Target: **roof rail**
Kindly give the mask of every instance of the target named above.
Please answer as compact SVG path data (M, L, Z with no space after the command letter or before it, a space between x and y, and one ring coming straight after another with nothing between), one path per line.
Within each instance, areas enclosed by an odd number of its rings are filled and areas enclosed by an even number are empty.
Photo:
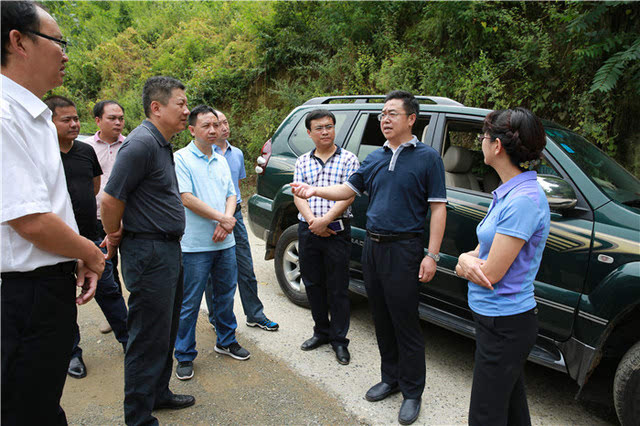
M327 104L337 100L353 100L353 103L369 103L370 100L379 99L385 99L386 95L339 95L335 96L317 97L305 102L304 105L316 105ZM449 98L433 96L414 96L418 100L428 100L438 105L463 106L463 104Z

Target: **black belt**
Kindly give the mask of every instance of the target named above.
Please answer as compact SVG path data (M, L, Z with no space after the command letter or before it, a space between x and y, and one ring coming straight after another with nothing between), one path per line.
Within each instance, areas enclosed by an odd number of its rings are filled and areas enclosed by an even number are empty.
M234 214L237 214L240 210L241 212L241 203L238 203L235 210Z
M56 276L61 276L75 274L77 267L77 261L73 260L52 265L45 266L37 268L35 270L23 272L4 272L0 275L3 280L8 279L21 279L36 278Z
M164 233L137 233L126 231L124 231L124 236L129 237L133 239L152 240L161 241L180 241L182 237L181 235Z
M423 234L421 233L407 233L385 234L379 234L371 232L367 229L366 234L372 241L380 243L397 241L402 240L406 240L416 238L421 238Z

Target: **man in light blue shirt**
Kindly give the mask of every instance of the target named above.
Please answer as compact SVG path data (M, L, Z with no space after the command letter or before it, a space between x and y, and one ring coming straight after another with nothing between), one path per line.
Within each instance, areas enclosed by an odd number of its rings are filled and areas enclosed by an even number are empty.
M233 309L234 296L237 277L237 269L233 229L237 220L233 217L236 207L236 192L228 164L223 157L213 152L212 147L218 136L218 117L210 106L200 105L192 110L189 119L189 129L194 139L189 145L175 153L175 165L179 189L185 209L186 221L185 232L181 242L184 272L184 295L175 347L175 356L178 362L175 375L182 380L193 378L193 361L197 355L195 335L195 328L200 305L207 281L211 274L213 282L213 304L216 312L217 340L215 351L240 360L247 360L251 354L239 345L235 337L237 324Z
M229 143L227 139L230 133L228 121L225 115L220 111L215 111L218 118L218 137L213 148L214 152L220 154L226 159L231 171L232 179L236 190L237 204L234 215L236 222L233 232L236 243L236 256L238 271L238 290L248 326L257 327L269 331L278 331L279 325L275 322L270 320L264 313L264 307L258 295L258 286L254 271L250 245L247 230L244 223L241 208L240 180L246 178L243 152ZM213 295L212 280L209 280L206 289L206 297L209 313L209 321L215 327L216 323L215 316L215 310L212 304Z

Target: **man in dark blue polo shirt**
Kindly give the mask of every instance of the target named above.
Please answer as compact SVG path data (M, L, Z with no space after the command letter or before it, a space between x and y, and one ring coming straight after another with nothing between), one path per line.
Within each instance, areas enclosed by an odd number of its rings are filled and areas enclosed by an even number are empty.
M194 396L173 394L168 386L172 370L172 353L177 333L183 294L183 283L180 240L185 228L185 216L177 182L170 139L185 129L189 112L183 84L178 80L168 77L150 77L143 88L143 105L147 119L129 134L119 152L101 202L101 215L109 256L119 244L122 257L122 271L126 286L130 293L128 325L129 339L125 357L125 396L124 407L126 424L159 424L151 410L163 408L175 409L188 407L195 403Z
M365 395L368 401L379 401L400 390L404 398L399 414L399 423L412 424L419 415L425 382L424 344L418 311L419 295L419 282L428 282L434 277L446 220L446 193L443 163L437 152L421 143L411 132L419 111L419 104L411 93L395 90L386 96L384 108L379 116L381 130L387 140L383 147L371 153L345 184L326 187L313 187L300 183L292 183L294 194L302 198L317 196L333 200L343 200L367 191L370 199L367 215L367 232L362 257L364 280L374 320L381 359L381 382L373 386ZM432 212L429 227L428 255L424 257L422 236L429 208Z

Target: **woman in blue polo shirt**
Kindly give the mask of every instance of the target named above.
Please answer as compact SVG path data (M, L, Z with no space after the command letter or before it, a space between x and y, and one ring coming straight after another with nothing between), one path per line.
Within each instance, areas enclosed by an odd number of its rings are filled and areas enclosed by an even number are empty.
M476 326L476 348L474 373L469 414L469 425L531 425L524 384L523 370L525 361L536 340L538 325L533 282L538 271L549 230L550 218L548 202L542 189L537 183L535 171L528 171L538 163L546 141L542 122L526 108L490 112L485 119L481 144L485 163L495 169L503 183L493 193L493 200L486 216L477 228L478 244L475 250L461 255L455 272L468 280L468 300Z

